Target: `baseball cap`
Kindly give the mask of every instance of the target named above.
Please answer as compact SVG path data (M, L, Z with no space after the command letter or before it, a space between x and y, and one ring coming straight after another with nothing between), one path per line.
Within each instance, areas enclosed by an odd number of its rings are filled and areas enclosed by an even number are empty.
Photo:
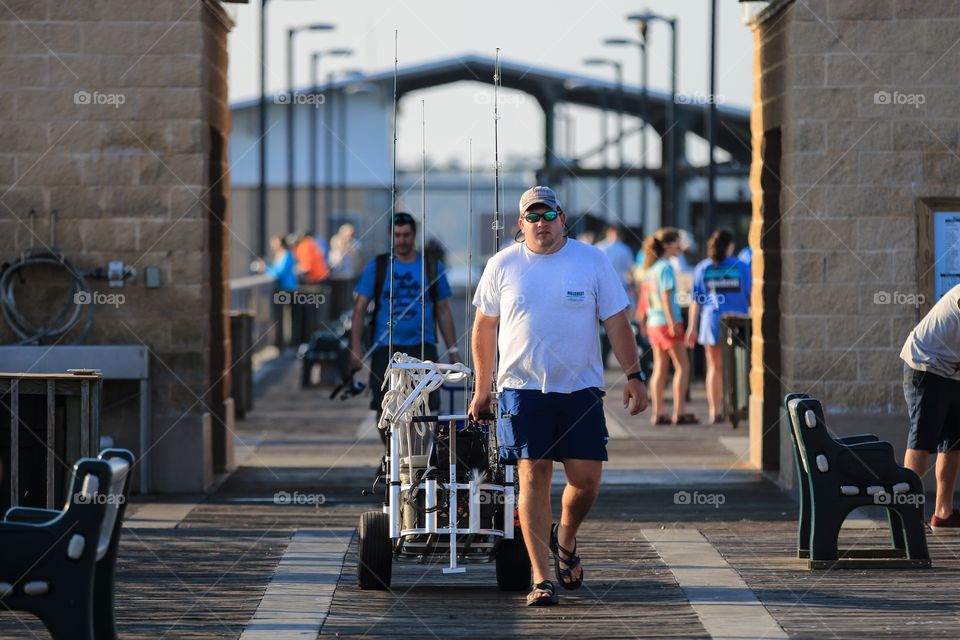
M543 204L555 210L562 210L561 206L556 193L551 188L544 186L535 186L522 194L519 205L521 214L525 213L529 207L535 204Z

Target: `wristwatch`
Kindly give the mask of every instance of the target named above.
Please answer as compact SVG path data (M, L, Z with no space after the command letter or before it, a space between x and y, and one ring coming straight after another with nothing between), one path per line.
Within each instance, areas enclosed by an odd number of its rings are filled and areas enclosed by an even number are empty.
M645 382L645 377L642 371L638 371L628 374L627 375L627 380L637 379L641 381L641 382Z

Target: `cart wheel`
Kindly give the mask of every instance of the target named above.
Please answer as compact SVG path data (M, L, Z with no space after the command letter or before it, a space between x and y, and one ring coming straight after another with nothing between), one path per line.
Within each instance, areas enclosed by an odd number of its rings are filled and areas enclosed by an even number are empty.
M528 589L531 583L531 566L527 551L522 534L519 529L515 529L515 537L511 539L505 539L501 541L497 549L496 558L496 575L499 589L505 591L524 591Z
M391 584L392 566L392 559L391 540L389 536L389 519L387 514L377 511L369 511L362 514L359 527L358 564L357 572L358 586L362 589L387 590Z

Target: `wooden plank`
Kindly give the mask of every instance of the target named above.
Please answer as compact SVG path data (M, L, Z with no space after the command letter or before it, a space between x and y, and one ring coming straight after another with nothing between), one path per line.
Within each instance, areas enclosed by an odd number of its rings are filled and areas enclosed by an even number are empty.
M10 392L11 429L10 442L11 446L10 457L10 490L11 494L10 501L11 506L19 506L19 425L20 421L19 414L19 380L11 380Z
M81 385L81 398L80 421L81 425L80 432L80 443L81 457L91 457L90 446L90 383L88 380L84 380Z
M56 470L56 440L55 436L56 424L56 381L50 378L47 382L46 409L46 503L46 508L54 508L56 484L55 480Z
M242 634L239 640L292 640L300 638L312 640L317 637L328 615L344 562L347 547L354 533L352 529L328 529L319 531L302 530L295 534L289 544L252 619Z
M787 638L788 636L752 592L740 576L697 529L674 529L645 529L641 532L647 538L675 576L708 633L715 638Z

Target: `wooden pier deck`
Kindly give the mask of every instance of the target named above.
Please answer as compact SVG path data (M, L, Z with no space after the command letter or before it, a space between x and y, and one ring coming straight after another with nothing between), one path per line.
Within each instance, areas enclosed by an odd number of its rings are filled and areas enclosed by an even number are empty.
M331 402L319 392L300 392L295 365L280 369L239 434L251 448L238 448L240 467L211 494L133 501L121 543L117 576L116 608L120 638L170 639L326 637L359 638L496 638L519 637L589 638L720 637L726 621L710 617L743 606L745 619L767 619L771 623L747 628L730 637L955 637L960 600L955 587L960 571L960 538L932 537L933 569L811 572L793 556L795 502L740 461L746 434L723 425L652 429L644 418L627 422L610 392L611 450L600 500L579 539L587 576L583 590L561 593L561 605L550 609L526 609L522 594L498 592L492 565L472 565L465 576L444 576L437 567L396 563L391 592L364 592L355 587L356 525L360 514L376 502L359 494L370 482L380 443L369 430L367 398ZM297 567L290 541L303 532L319 532L343 547L325 560L332 570L322 579L286 572L290 601L317 588L311 620L263 610L276 599L278 566ZM42 626L27 615L0 610L0 638L48 638ZM884 543L885 533L866 519L844 533L848 542ZM707 554L680 563L664 544L677 544L694 539ZM321 504L276 504L276 493L324 496ZM683 504L677 493L722 496L722 504ZM266 614L274 621L265 626L250 623ZM711 574L719 577L716 585L695 581Z

